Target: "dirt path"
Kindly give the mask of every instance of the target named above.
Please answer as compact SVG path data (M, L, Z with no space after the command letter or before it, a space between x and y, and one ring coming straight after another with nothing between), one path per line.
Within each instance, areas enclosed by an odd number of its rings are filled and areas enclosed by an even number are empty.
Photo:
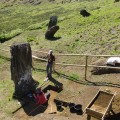
M54 91L50 91L50 93L51 95L49 99L47 108L43 110L41 110L41 107L38 108L36 112L31 115L27 114L29 113L38 106L31 104L29 107L29 105L24 108L22 108L11 117L10 116L6 117L5 116L4 114L0 114L2 115L1 117L5 119L3 120L7 120L9 117L9 120L36 120L40 119L51 120L74 120L86 120L87 116L86 114L82 115L83 114L78 114L74 112L71 112L69 106L65 107L66 106L61 106L63 107L63 111L59 112L56 107L56 105L53 100L57 98L59 100L70 103L71 102L75 104L81 104L82 106L82 108L83 112L85 108L92 99L99 89L100 87L96 86L87 86L75 83L70 81L66 81L62 80L63 84L64 84L63 89L64 90L59 93L58 93ZM116 115L111 114L112 116L107 120L119 120L120 106L120 89L118 88L105 87L101 87L102 91L103 90L109 90L113 92L117 92L117 94L114 100L112 108ZM58 113L54 114L47 114L53 112L54 112L58 111L56 112ZM113 119L116 117L118 119ZM95 120L93 117L92 120ZM59 82L61 82L60 80ZM69 88L68 86L69 84Z
M57 111L57 108L55 102L54 104L54 99L59 98L59 100L66 102L71 102L77 104L81 104L82 106L82 108L83 112L85 108L92 99L99 89L98 87L90 86L86 86L71 82L71 84L69 81L69 86L71 86L72 87L70 91L68 91L66 85L68 84L64 84L64 90L59 93L58 93L54 91L50 91L51 96L50 96L47 109L42 113L39 113L34 116L29 116L25 113L23 109L22 109L15 114L14 117L18 118L22 120L37 120L38 118L41 119L52 120L50 119L57 120L67 120L67 119L71 120L75 119L76 120L86 120L87 115L86 114L82 115L80 115L74 112L71 112L69 107L68 106L66 107L63 106L63 109L65 109L61 112ZM116 113L114 114L119 114L120 112L120 90L116 88L114 88L102 87L102 90L108 90L108 89L113 92L117 91L118 93L113 103L113 111ZM76 94L76 90L77 90L81 93L77 94ZM54 113L52 112L56 112L56 114L47 114L50 113ZM95 120L95 118L92 118L92 120ZM72 95L76 95L74 96L72 98ZM68 97L71 95L71 98ZM74 89L75 88L77 89Z

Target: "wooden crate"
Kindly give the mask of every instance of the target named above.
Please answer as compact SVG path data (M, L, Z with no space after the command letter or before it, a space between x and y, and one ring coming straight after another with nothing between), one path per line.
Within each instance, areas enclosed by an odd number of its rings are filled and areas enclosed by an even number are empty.
M90 119L90 115L91 116L96 118L100 120L104 120L104 119L106 115L106 114L110 112L112 108L112 102L115 96L115 94L110 93L103 91L99 90L95 96L88 105L85 110L86 114L89 116L88 119Z

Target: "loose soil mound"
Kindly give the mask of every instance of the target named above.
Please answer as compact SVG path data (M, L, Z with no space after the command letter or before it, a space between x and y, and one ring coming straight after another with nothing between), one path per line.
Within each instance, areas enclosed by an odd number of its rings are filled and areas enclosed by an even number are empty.
M106 68L94 67L91 71L92 74L97 75L105 74L116 73L120 73L120 70L118 69ZM106 59L100 59L94 63L93 64L93 65L100 66L107 66L106 64ZM110 66L108 66L108 67L112 67ZM116 67L117 67L117 66L116 65Z

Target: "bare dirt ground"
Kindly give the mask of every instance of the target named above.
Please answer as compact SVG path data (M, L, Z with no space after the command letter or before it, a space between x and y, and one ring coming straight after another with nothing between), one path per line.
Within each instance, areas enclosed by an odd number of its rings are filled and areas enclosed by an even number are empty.
M62 110L58 111L57 108L56 104L54 101L54 99L56 99L65 103L69 103L80 104L82 107L82 111L84 111L84 110L88 104L92 99L99 89L100 88L103 90L111 91L113 93L117 92L117 94L114 100L112 107L115 114L113 115L112 113L108 120L119 120L120 118L120 117L117 116L120 116L120 92L119 88L107 87L106 87L88 86L79 84L74 82L64 80L62 80L63 86L63 90L59 93L53 90L50 90L50 99L49 97L47 108L45 104L43 108L43 106L40 106L33 104L28 105L22 108L13 115L13 117L15 120L19 119L20 120L35 120L39 119L52 120L67 120L67 119L71 120L75 119L76 120L86 120L88 115L80 113L80 110L79 112L71 111L69 107L70 106L66 106L62 105ZM96 118L92 118L93 120ZM60 80L59 82L61 82Z
M9 113L5 112L4 107L0 109L0 120L39 120L37 119L50 120L87 120L87 115L81 113L84 112L84 111L86 107L93 98L100 88L101 88L101 90L109 91L112 93L117 93L113 102L112 106L114 113L115 114L111 113L111 116L106 120L120 120L120 84L119 77L120 79L120 74L113 74L95 75L91 75L90 71L88 68L87 75L87 80L84 80L84 68L75 68L74 66L74 70L72 67L61 67L57 68L56 66L56 70L58 71L62 70L62 74L58 75L54 74L53 77L54 79L50 82L50 86L52 83L52 86L50 90L49 88L50 93L50 97L47 104L43 106L40 106L32 103L28 104L13 114L11 113L15 110L21 106L17 107L14 103L17 101L12 101L14 102L9 105L9 100L6 106L7 108L12 110L9 110ZM0 80L4 82L7 80L10 80L10 71L8 67L11 67L7 65L3 66L5 67L1 66L0 73ZM76 73L80 74L80 79L77 84L77 82L71 81L71 77L66 74L67 73ZM43 79L44 76L45 78L45 70L40 69L36 69L38 70L35 74L38 76L33 76L37 79ZM81 105L81 111L77 111L71 110L69 104L72 103L75 105ZM61 85L62 82L63 86L63 90L59 92L54 90L54 86L59 85L57 86ZM54 101L54 99L59 100L57 101L61 101L65 104L62 104L61 109L60 108L59 110L57 105ZM2 104L4 100L5 94L1 93L0 100L1 104ZM5 89L9 90L8 87L9 89L8 85ZM15 105L14 109L10 109ZM91 120L95 120L95 118L91 118Z

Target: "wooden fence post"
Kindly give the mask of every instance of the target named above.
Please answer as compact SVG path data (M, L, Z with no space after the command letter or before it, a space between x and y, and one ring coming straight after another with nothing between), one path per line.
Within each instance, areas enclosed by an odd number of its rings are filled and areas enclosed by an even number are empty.
M86 60L85 69L85 80L88 80L86 79L87 77L87 72L88 60L88 56L86 56Z

